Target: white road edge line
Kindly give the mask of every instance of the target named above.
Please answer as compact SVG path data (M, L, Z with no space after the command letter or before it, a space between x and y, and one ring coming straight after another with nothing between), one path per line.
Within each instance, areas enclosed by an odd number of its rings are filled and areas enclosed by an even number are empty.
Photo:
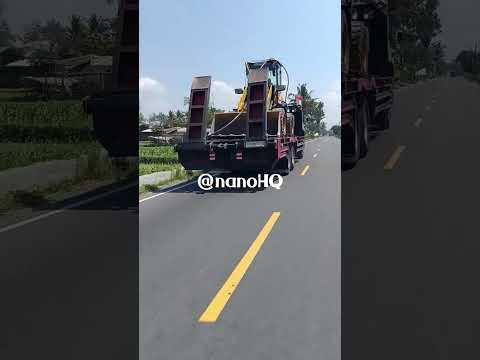
M145 198L139 200L139 203L141 203L148 200L164 195L173 191L179 189L186 187L197 182L197 180L193 180L180 186L175 187L163 192L153 195L149 197Z
M316 158L318 155L318 153L315 153L313 156L313 158Z
M94 201L108 196L115 193L128 189L137 185L136 181L135 183L123 186L117 189L112 190L106 193L100 194L92 197L66 206L60 209L43 214L20 222L0 228L0 233L6 232L23 226L49 217L63 212L69 209L77 207Z

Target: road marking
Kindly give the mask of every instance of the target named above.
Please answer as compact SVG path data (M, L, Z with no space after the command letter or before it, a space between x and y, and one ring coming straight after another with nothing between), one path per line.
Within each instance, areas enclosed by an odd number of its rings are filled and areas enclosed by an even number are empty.
M392 170L399 159L402 153L406 148L406 146L398 146L397 148L390 158L386 163L384 167L384 170Z
M416 127L420 127L421 124L423 120L422 118L419 118L415 121L414 126Z
M141 203L148 200L164 195L173 191L179 189L186 187L197 182L197 180L194 180L180 186L175 187L163 192L153 195L149 197L145 198L139 200L139 203Z
M212 323L216 322L220 314L242 279L257 254L280 216L280 212L273 212L271 216L249 248L243 257L237 265L222 287L215 296L197 322L206 323Z
M313 156L313 158L316 158L318 155L318 153L315 153Z
M106 197L115 193L123 191L135 186L138 186L136 181L132 184L126 185L117 189L112 190L108 192L94 196L90 198L71 204L57 210L46 213L23 221L4 227L0 229L0 233L6 232L37 221L44 219L49 217L63 212L72 208L75 208L92 202L99 199Z
M306 174L310 167L309 165L306 165L304 169L301 173L300 176L304 176Z

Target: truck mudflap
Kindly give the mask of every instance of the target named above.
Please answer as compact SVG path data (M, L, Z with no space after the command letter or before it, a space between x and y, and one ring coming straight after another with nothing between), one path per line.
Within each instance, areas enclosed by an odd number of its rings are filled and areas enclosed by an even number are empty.
M211 146L211 144L201 143L181 143L176 146L176 150L179 156L179 161L186 170L196 170L207 171L211 170L228 171L267 171L272 169L276 161L276 150L274 144L265 144L265 146L259 146L259 144L249 144L246 146L231 146L225 145Z

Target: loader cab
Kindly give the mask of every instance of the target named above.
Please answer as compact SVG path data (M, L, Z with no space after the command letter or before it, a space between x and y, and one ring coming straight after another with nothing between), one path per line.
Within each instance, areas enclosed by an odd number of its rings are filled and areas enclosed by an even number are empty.
M268 81L269 85L273 85L275 90L282 85L282 75L281 66L279 62L275 60L269 59L271 60L266 60L250 62L247 62L246 74L248 78L249 71L253 69L268 68Z

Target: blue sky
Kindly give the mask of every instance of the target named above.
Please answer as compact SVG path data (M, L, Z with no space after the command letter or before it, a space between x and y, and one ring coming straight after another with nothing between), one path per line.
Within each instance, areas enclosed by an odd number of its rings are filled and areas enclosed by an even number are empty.
M306 82L309 88L314 90L314 96L325 102L326 122L330 126L340 121L340 0L307 0L303 1L267 0L262 1L178 0L172 1L144 0L140 3L140 97L141 111L148 115L154 112L180 109L185 110L182 99L189 94L191 81L194 76L211 75L214 81L212 90L215 106L232 110L238 97L232 90L244 84L244 61L257 60L271 57L276 58L284 64L290 75L290 92L295 90L297 84Z

